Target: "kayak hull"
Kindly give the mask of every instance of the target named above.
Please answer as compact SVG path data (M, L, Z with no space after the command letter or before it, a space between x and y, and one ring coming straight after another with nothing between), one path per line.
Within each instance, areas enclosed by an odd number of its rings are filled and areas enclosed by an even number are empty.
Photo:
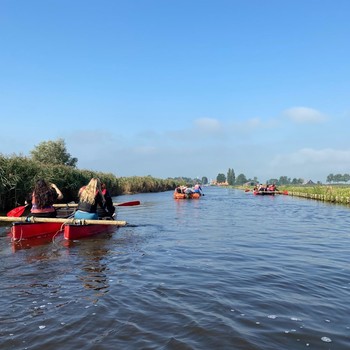
M66 224L64 227L64 239L69 240L76 240L92 236L103 233L108 233L113 232L115 231L117 227L113 225L93 224L82 225L76 224Z
M274 196L275 195L275 191L254 191L253 194L256 195L270 195Z
M13 240L16 241L27 239L36 238L51 235L58 233L62 233L62 223L58 223L52 222L48 223L44 222L40 223L31 223L13 222L11 229L11 235Z
M200 193L196 193L198 192L187 194L174 192L174 196L173 194L174 199L199 199L201 197Z

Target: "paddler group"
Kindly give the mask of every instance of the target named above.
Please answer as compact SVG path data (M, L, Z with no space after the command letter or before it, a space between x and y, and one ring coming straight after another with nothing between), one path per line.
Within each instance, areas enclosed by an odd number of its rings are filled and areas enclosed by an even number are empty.
M276 187L275 183L271 184L262 185L264 184L262 184L256 185L253 190L255 192L262 192L266 191L273 192L278 191Z
M203 195L202 189L200 185L197 183L194 187L180 186L176 187L174 191L174 197L175 199L188 198L198 198Z
M81 188L78 193L79 201L77 209L74 213L74 218L79 219L88 219L93 220L101 218L114 218L115 214L115 208L111 197L105 185L101 183L98 178L92 178L89 183ZM32 192L25 203L30 210L29 216L40 217L53 218L57 217L57 212L54 205L57 200L63 199L63 194L55 184L50 183L43 179L36 180L36 182Z

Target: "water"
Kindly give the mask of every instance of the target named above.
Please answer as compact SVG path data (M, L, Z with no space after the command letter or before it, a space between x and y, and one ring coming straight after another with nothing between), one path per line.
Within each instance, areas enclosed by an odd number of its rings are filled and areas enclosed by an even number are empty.
M6 234L8 229L0 226L1 281L0 349L67 349L102 350L109 349L232 349L246 350L271 349L328 349L341 350L350 348L350 208L286 196L257 196L237 190L211 187L205 189L205 196L198 200L173 200L171 192L117 197L115 201L141 200L141 206L118 208L118 219L127 221L131 226L119 228L113 233L67 244L59 235L54 241L39 245L14 245Z

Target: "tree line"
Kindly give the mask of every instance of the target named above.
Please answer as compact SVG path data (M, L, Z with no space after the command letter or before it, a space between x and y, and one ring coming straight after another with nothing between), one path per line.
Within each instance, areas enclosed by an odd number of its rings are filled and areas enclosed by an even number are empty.
M345 183L349 181L350 179L350 175L346 173L344 174L329 174L326 181L329 183L339 183L343 182Z
M252 178L247 178L243 173L239 174L236 178L234 170L235 169L229 168L226 175L222 173L219 173L216 178L217 183L226 183L231 186L236 185L243 185L250 182L253 183L259 183L257 177ZM301 178L291 178L287 176L281 176L278 178L271 178L264 182L270 184L274 183L277 185L300 185L305 183L305 180ZM346 174L332 174L332 173L327 176L326 181L328 183L346 183L350 181L350 174L344 173ZM317 184L321 184L318 181Z
M238 186L243 185L247 183L257 184L259 182L257 177L249 178L246 177L244 173L240 173L236 178L235 173L233 168L229 168L226 175L222 173L219 173L216 178L217 183L226 183L232 186L236 185ZM286 185L291 184L296 185L304 183L304 179L298 178L294 178L292 179L286 176L281 176L278 178L271 178L264 182L270 184L274 183L277 185Z

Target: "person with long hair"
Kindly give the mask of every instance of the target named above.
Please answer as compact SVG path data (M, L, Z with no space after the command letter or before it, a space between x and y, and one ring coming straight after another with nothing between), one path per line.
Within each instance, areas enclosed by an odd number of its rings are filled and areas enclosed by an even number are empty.
M88 184L88 185L84 186L80 189L78 194L79 200L77 210L74 215L74 218L79 219L84 219L97 220L98 218L97 210L98 206L102 208L104 207L104 201L105 203L104 197L102 193L100 180L97 178L92 178Z
M56 218L57 214L56 210L53 205L56 201L62 199L63 195L56 185L48 182L43 179L38 179L35 183L33 191L31 195L31 203L32 205L30 213L31 216L39 217L43 217Z

